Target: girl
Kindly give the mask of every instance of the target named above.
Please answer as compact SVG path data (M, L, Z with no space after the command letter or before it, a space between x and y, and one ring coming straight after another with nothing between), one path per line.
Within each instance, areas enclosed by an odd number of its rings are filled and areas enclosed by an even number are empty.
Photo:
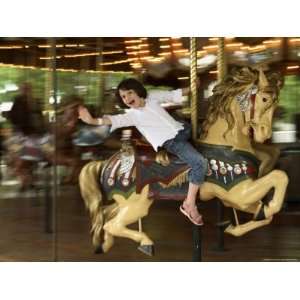
M190 166L189 177L189 187L187 196L180 207L180 211L186 216L196 225L203 225L202 217L197 208L196 203L196 197L200 186L204 181L205 176L207 169L207 160L187 141L190 136L190 131L189 127L175 120L160 104L166 101L170 101L181 104L183 96L189 94L189 88L180 89L171 91L157 91L153 92L148 95L146 89L140 82L131 78L123 80L118 86L116 96L129 108L124 114L112 115L106 115L101 118L93 118L85 107L79 107L79 118L86 123L93 125L111 125L111 131L122 127L135 126L148 141L156 152L158 147L163 147L169 152L175 155Z

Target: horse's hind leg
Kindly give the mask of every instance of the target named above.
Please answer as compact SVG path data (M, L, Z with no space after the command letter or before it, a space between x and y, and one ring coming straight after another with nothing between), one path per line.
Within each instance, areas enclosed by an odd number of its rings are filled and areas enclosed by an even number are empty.
M104 230L111 234L112 235L131 239L138 243L142 245L152 245L153 241L143 232L135 231L137 230L128 229L124 223L119 222L118 218L115 218L108 222L104 225Z
M103 228L104 230L103 242L101 247L103 248L101 249L104 253L108 252L113 245L114 243L114 239L113 235ZM118 213L119 207L117 203L115 203L111 205L105 207L103 211L105 217L105 221L106 223L108 222Z
M125 226L137 222L139 218L146 216L153 201L148 198L149 191L149 187L148 185L143 188L140 194L133 193L127 198L120 194L116 194L113 196L115 200L118 204L118 209L116 213L112 215L110 220L104 225L103 229L109 234L113 236L125 237L134 240L140 244L139 250L140 250L149 255L153 255L153 243L147 235L143 232L138 231L129 229Z
M136 222L141 218L147 215L150 207L153 201L148 198L149 192L149 184L143 188L140 194L133 193L127 198L119 194L115 194L114 197L115 201L119 204L119 209L116 215L109 221L103 227L105 231L114 236L125 237L133 240L139 243L140 245L138 249L145 253L149 255L153 255L153 249L154 249L152 240L143 232L129 229L125 226L132 224Z
M102 250L104 253L108 252L113 245L114 243L114 238L108 231L104 230L104 240L102 244Z
M140 232L135 230L129 229L125 226L128 224L124 224L120 219L118 215L117 217L111 220L107 223L105 224L104 229L107 232L111 235L121 237L127 238L131 239L140 244L139 250L143 252L148 255L153 255L153 242L144 232Z
M114 204L108 205L103 208L103 210L98 211L95 215L93 219L92 236L92 241L95 248L95 252L96 254L108 252L108 251L113 245L114 241L113 237L103 230L103 225L111 219L117 214L118 210L118 205L119 204L115 203Z
M105 226L105 229L113 235L116 236L128 238L133 240L142 245L153 245L153 243L150 239L145 233L130 229L129 229L126 227L121 225L111 224L106 224L109 226Z

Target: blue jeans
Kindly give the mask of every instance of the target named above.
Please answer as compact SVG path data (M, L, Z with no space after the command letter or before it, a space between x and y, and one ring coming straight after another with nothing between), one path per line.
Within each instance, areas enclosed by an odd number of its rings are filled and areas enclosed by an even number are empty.
M188 174L189 182L194 184L199 185L203 183L207 172L208 162L188 141L191 135L191 129L188 124L184 124L184 128L178 132L176 136L172 139L166 141L162 146L169 152L175 155L184 162L189 165L191 169Z

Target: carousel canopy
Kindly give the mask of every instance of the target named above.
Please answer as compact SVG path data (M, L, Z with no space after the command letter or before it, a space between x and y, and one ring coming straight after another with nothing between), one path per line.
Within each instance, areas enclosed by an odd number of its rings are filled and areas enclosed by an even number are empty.
M50 39L51 38L24 37L22 38L0 38L0 64L30 68L49 68L55 58L56 68L64 70L85 70L93 72L133 72L137 71L146 72L155 78L162 78L172 70L177 70L178 77L184 77L188 72L190 64L189 49L189 38L185 37L105 37L101 38L91 37L78 38L74 37ZM225 47L228 63L236 65L251 65L261 63L272 63L285 62L287 70L295 70L299 68L300 60L300 38L241 37L243 38L225 38ZM197 73L216 72L216 67L218 44L218 38L198 37L197 42Z

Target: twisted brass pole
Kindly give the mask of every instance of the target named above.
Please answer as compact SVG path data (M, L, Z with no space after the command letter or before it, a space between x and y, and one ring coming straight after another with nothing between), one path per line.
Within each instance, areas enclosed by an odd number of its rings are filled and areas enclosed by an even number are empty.
M218 55L217 64L218 78L218 82L221 82L224 78L227 72L226 60L225 45L225 41L224 37L220 37L219 39L218 37Z
M195 142L197 138L198 117L197 100L197 59L196 42L196 38L191 36L190 41L190 80L191 102L191 117L192 133L192 137Z
M218 43L217 64L217 75L218 83L219 83L223 80L225 76L227 71L226 67L225 46L225 44L224 37L220 37L219 39L218 37ZM220 251L224 251L224 230L223 226L218 226L217 236L218 236L217 250ZM224 218L224 208L221 202L219 200L217 203L217 215L218 223L222 225ZM235 215L237 220L237 217L235 210L234 212L234 217Z
M196 38L191 36L190 41L190 83L191 101L190 106L191 104L191 115L192 135L193 141L196 142L197 140L198 117L197 84L197 59ZM202 261L202 252L201 254L202 246L202 234L200 226L193 226L193 261Z

